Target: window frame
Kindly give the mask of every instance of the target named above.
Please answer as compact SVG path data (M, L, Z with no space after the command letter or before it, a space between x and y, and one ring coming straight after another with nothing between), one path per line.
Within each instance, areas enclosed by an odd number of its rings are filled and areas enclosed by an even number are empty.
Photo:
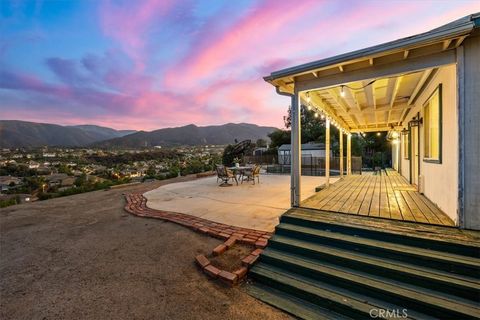
M443 109L442 88L441 82L433 91L425 102L422 107L423 111L423 117L425 121L426 115L425 111L428 106L430 102L438 91L438 149L439 147L438 154L438 158L432 158L426 157L425 148L427 139L426 128L426 121L423 125L423 141L424 145L423 152L423 162L429 163L440 164L442 163L443 135Z
M411 140L410 128L409 128L407 133L403 135L402 136L402 146L403 152L402 156L404 160L410 160L411 156L411 149L410 147L411 143L410 138Z

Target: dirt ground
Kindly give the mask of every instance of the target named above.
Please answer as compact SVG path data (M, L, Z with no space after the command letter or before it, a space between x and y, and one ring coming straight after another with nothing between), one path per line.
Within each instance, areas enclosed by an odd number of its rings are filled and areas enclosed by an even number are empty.
M236 243L230 248L226 251L220 255L216 256L211 253L208 257L212 265L220 269L232 272L242 267L241 259L249 255L256 247L252 246Z
M221 241L192 231L176 224L131 216L123 210L124 202L122 193L150 189L166 182L155 182L106 191L99 191L0 209L0 319L290 319L287 315L248 296L242 287L228 288L217 281L208 279L194 264L194 256L200 253L208 253Z

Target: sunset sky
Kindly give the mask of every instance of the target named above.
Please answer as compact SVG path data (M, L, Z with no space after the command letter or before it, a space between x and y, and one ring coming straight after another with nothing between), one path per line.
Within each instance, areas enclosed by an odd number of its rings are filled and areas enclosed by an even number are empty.
M229 122L245 122L281 127L289 98L277 96L272 86L263 81L262 77L278 69L362 48L426 31L471 13L480 11L480 1L281 1L150 0L142 1L16 1L0 0L0 118L63 124L95 124L121 129L135 129L150 130L193 123L198 125L221 124Z

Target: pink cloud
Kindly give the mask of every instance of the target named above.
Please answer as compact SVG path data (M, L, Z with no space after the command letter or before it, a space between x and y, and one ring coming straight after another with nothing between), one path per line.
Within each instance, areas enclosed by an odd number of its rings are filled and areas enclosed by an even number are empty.
M287 28L289 24L303 15L310 10L314 4L318 5L318 1L304 1L300 2L278 1L270 0L262 3L218 35L212 34L202 42L191 48L190 55L170 68L166 73L165 82L167 86L177 87L179 82L185 86L190 87L202 80L220 72L222 67L237 62L243 58L254 56L258 53L259 48L263 48L271 43L269 38Z
M333 48L357 36L363 38L371 31L394 19L410 13L413 8L419 8L416 3L407 3L399 8L393 3L388 3L381 8L369 3L349 5L344 8L332 7L330 3L304 1L300 3L271 1L266 1L219 34L213 36L191 48L190 54L168 69L165 76L165 85L172 89L190 89L218 79L236 77L240 79L254 75L259 77L279 68L294 64L322 58L318 53L334 52Z
M147 0L145 1L136 1L125 3L121 6L110 1L104 2L100 10L100 21L104 33L119 42L122 48L134 61L137 72L138 71L144 70L146 57L144 52L149 28L156 19L161 19L175 6L175 1L171 0Z

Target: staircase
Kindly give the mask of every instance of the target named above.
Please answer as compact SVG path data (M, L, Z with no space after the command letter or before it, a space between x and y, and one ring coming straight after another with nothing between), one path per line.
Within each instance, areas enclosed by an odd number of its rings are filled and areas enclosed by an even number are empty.
M258 261L249 273L252 282L247 288L250 294L265 302L303 319L370 319L375 318L406 319L480 319L480 256L478 234L453 228L423 225L417 230L416 224L401 222L379 222L367 217L359 217L356 225L345 221L357 219L353 216L332 221L332 213L328 213L328 219L321 219L326 213L305 209L292 209L283 215L274 235Z

